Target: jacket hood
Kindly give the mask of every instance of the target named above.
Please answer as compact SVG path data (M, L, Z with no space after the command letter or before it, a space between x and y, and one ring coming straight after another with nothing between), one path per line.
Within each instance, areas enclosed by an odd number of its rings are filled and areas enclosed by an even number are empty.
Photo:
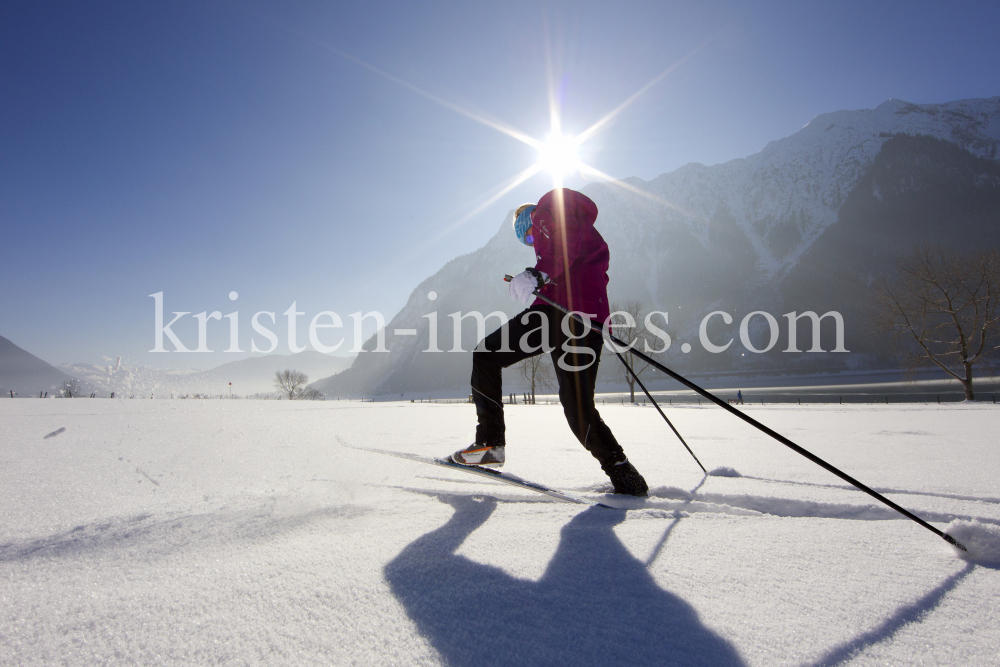
M552 211L554 219L558 220L563 214L567 223L593 227L597 219L598 209L595 203L587 196L577 191L566 188L552 190L545 194L539 201L536 209L548 209ZM560 215L560 206L562 210L562 215Z

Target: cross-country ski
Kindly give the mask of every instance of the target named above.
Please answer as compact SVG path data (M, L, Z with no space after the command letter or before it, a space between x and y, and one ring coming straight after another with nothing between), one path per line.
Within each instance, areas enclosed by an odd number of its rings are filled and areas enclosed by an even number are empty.
M608 509L617 509L611 506L580 496L548 487L542 484L524 479L514 474L473 465L462 465L448 459L437 459L416 454L381 449L357 447L352 446L341 440L341 444L359 450L406 459L478 476L485 479L506 484L548 496L565 502L602 507Z

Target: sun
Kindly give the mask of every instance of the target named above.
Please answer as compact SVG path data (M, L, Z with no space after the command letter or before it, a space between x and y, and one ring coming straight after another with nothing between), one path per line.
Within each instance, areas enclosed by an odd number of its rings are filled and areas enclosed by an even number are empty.
M560 180L580 169L581 162L577 154L578 141L570 137L565 137L557 131L553 131L538 147L539 157L537 165L539 169L549 172L553 177Z

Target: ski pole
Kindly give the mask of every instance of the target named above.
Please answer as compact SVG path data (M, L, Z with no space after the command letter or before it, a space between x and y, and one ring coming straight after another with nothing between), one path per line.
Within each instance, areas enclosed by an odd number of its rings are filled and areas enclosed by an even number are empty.
M633 350L634 354L695 392L813 462L935 534L962 551L968 551L966 547L956 540L909 511L817 456L806 450L792 441L718 398L706 390L639 351ZM586 322L580 313L573 313L537 291L533 293L544 302L573 317L586 326ZM599 329L604 337L622 347L627 345L602 328ZM505 280L513 280L508 275Z
M617 349L613 349L616 355L633 378L639 385L646 396L652 403L661 416L689 453L701 469L706 476L708 474L705 468L678 431L667 417L650 393L639 378L638 374L629 366L622 355Z
M618 350L618 347L613 345L612 349L627 371L639 385L643 392L652 403L660 415L678 438L682 444L702 470L704 474L708 474L705 468L689 446L679 432L665 414L639 378L638 374L632 369ZM511 281L513 277L507 274L504 279L507 283ZM556 304L548 302L568 314L570 313ZM535 292L535 295L548 301L549 300L542 297ZM586 326L585 322L578 320ZM592 324L589 328L593 329ZM602 335L605 333L601 330Z

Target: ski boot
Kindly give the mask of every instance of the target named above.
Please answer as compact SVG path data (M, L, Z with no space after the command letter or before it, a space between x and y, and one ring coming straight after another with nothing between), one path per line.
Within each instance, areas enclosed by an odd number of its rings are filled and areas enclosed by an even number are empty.
M463 465L486 467L494 467L498 468L503 466L505 459L504 445L494 446L477 444L473 444L465 448L456 452L450 456L450 460L455 463Z
M648 487L643 477L624 456L622 461L614 462L603 468L611 480L614 487L614 493L642 497L646 497L648 493Z

